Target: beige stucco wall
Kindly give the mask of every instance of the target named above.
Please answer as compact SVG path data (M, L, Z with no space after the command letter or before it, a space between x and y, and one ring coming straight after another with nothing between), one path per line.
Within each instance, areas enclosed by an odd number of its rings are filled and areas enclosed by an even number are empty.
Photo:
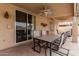
M14 6L12 6L8 4L7 5L5 4L0 4L0 50L3 49L13 46L14 46L16 41L15 40L15 10ZM4 14L7 10L9 14L9 19L5 19L4 16Z
M50 27L49 22L50 22L48 18L43 17L39 16L37 16L36 19L37 19L36 22L36 30L42 30L42 28L45 30L49 30L49 25ZM47 25L46 27L42 27L41 24L42 23L48 24Z
M0 4L0 50L4 49L17 45L16 42L16 30L15 23L16 19L15 14L16 16L15 11L15 10L19 10L24 12L34 14L30 12L29 12L26 10L15 6L10 4ZM43 17L37 16L36 17L36 30L41 30L40 22L41 23L45 23L49 24L48 19ZM5 19L4 16L4 14L7 10L9 14L9 19ZM48 24L47 27L44 28L47 29L49 28L49 26Z

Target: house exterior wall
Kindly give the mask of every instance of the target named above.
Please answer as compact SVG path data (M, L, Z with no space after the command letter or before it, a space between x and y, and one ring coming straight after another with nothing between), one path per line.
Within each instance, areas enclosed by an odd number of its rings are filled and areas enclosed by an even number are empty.
M16 20L16 16L15 11L18 10L28 13L31 13L31 14L36 16L36 30L41 30L41 26L40 23L46 23L47 25L48 26L44 28L47 29L49 28L49 25L48 18L38 16L32 13L27 11L28 10L23 9L13 5L9 4L0 4L0 50L2 50L13 46L17 45L16 42L16 28L15 24ZM9 19L4 18L4 13L7 11L9 14Z

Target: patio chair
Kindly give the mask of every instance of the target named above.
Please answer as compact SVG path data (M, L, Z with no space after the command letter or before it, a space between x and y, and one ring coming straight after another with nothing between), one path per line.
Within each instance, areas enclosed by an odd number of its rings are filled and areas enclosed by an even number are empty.
M59 40L56 41L52 43L52 51L62 56L64 55L68 56L69 52L69 49L64 48L62 47L65 37L64 38L65 34L63 33L62 33ZM67 53L65 53L58 50L63 49L67 51Z
M61 38L59 38L52 42L52 47L51 47L53 52L62 56L64 55L68 56L69 52L69 49L64 48L62 47L64 39L66 38L64 37L65 35L63 32L60 37ZM44 44L46 45L40 46L45 49L45 55L47 55L47 51L46 51L48 47L50 50L50 44L48 43ZM64 53L58 50L63 49L67 51L67 53Z
M47 49L46 45L47 43L46 42L41 40L41 42L39 39L35 38L33 38L34 40L33 39L34 45L34 47L32 47L33 50L39 53L41 52L41 48L45 48L45 56L46 54L46 47Z
M69 33L65 32L64 35L63 45L66 41L68 36L66 35Z

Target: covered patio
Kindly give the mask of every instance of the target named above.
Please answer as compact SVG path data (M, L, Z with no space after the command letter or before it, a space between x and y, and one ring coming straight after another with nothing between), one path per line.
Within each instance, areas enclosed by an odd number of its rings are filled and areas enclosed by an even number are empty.
M0 4L0 56L45 56L45 53L43 47L40 53L35 52L32 48L33 48L34 44L33 40L35 39L33 38L39 39L35 37L42 37L50 35L50 36L54 34L55 35L56 35L60 36L58 39L60 39L60 38L62 33L67 33L66 41L64 45L63 43L63 47L64 47L69 49L69 53L68 56L79 56L79 50L78 52L79 47L78 36L78 23L79 21L77 21L78 19L77 8L78 10L79 6L76 5L78 4L70 3L35 3L37 4L33 3L16 3L10 4L8 3L9 4L2 3L4 4ZM52 56L59 56L59 55L53 52L52 51ZM47 56L49 56L50 52L49 54L49 49L47 49ZM65 53L65 52L66 51L58 49L61 51ZM55 36L54 37L52 36L51 40L53 40L53 39ZM48 42L50 39L47 40ZM45 38L44 39L45 41Z

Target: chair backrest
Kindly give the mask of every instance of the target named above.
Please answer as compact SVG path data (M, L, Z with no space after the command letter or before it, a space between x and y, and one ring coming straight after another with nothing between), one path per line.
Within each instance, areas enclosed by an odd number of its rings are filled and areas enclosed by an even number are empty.
M67 33L64 33L64 36L63 45L66 41L67 37Z
M42 35L46 35L47 34L45 30L43 30L42 33Z
M64 39L64 33L62 33L60 37L60 42L59 47L62 47Z
M57 45L56 47L55 45L53 49L57 51L57 49L58 51L61 46L62 46L64 33L60 33L62 34L60 35L58 41L57 40Z
M34 37L41 36L41 32L39 31L34 31Z

